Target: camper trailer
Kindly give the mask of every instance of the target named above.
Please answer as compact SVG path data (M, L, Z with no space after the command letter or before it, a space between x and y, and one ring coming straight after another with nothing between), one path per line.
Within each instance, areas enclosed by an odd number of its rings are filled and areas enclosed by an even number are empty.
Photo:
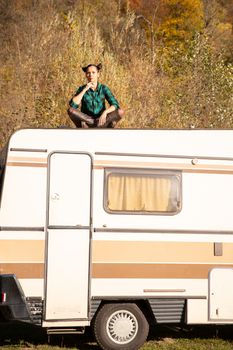
M143 130L113 129L26 129L18 131L11 136L1 161L0 252L0 315L3 320L16 320L35 324L47 329L48 334L83 333L86 327L93 326L96 339L101 348L109 350L125 349L132 350L138 349L146 340L150 324L233 324L233 130Z

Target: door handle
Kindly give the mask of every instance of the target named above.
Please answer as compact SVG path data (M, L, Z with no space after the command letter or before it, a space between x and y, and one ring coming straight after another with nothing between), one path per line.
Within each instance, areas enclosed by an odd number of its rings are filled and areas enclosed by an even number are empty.
M53 193L52 195L51 193L50 199L53 201L59 200L60 199L60 195L57 193Z

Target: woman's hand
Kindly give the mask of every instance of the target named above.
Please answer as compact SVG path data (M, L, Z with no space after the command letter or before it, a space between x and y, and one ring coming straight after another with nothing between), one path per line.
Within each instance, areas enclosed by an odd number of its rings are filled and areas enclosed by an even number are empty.
M80 104L84 95L90 88L94 90L95 88L95 84L92 82L88 82L90 83L87 83L83 90L77 95L73 97L73 102L77 104L78 105Z
M85 91L88 91L90 88L94 90L95 88L95 84L92 82L90 82L86 84Z
M99 119L98 126L103 126L106 122L107 114L106 109L101 115Z

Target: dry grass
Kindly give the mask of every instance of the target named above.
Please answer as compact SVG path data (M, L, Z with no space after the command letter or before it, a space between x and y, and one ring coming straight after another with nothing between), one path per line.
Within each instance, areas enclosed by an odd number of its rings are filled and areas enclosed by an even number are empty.
M128 11L120 11L118 4L124 3L118 0L98 0L94 2L90 0L37 0L0 0L0 37L1 41L0 74L0 91L1 95L0 116L0 147L4 144L11 133L18 128L27 127L57 127L61 125L73 126L67 115L67 102L76 88L86 80L80 67L90 62L102 62L103 66L101 81L109 86L117 97L126 113L124 119L117 127L152 128L187 128L191 125L198 127L233 127L233 109L232 88L233 68L213 45L213 39L208 31L198 35L186 45L186 51L180 51L178 47L171 48L164 46L154 38L153 53L147 39L147 33L135 13Z

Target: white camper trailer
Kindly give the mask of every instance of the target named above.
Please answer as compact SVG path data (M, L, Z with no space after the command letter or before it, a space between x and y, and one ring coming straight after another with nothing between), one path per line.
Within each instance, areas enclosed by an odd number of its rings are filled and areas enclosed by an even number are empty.
M97 129L28 129L18 131L10 138L2 164L0 222L0 316L7 320L18 320L34 323L46 328L48 333L78 333L93 324L97 341L103 349L138 349L147 338L149 323L216 324L233 324L233 130L155 130Z

